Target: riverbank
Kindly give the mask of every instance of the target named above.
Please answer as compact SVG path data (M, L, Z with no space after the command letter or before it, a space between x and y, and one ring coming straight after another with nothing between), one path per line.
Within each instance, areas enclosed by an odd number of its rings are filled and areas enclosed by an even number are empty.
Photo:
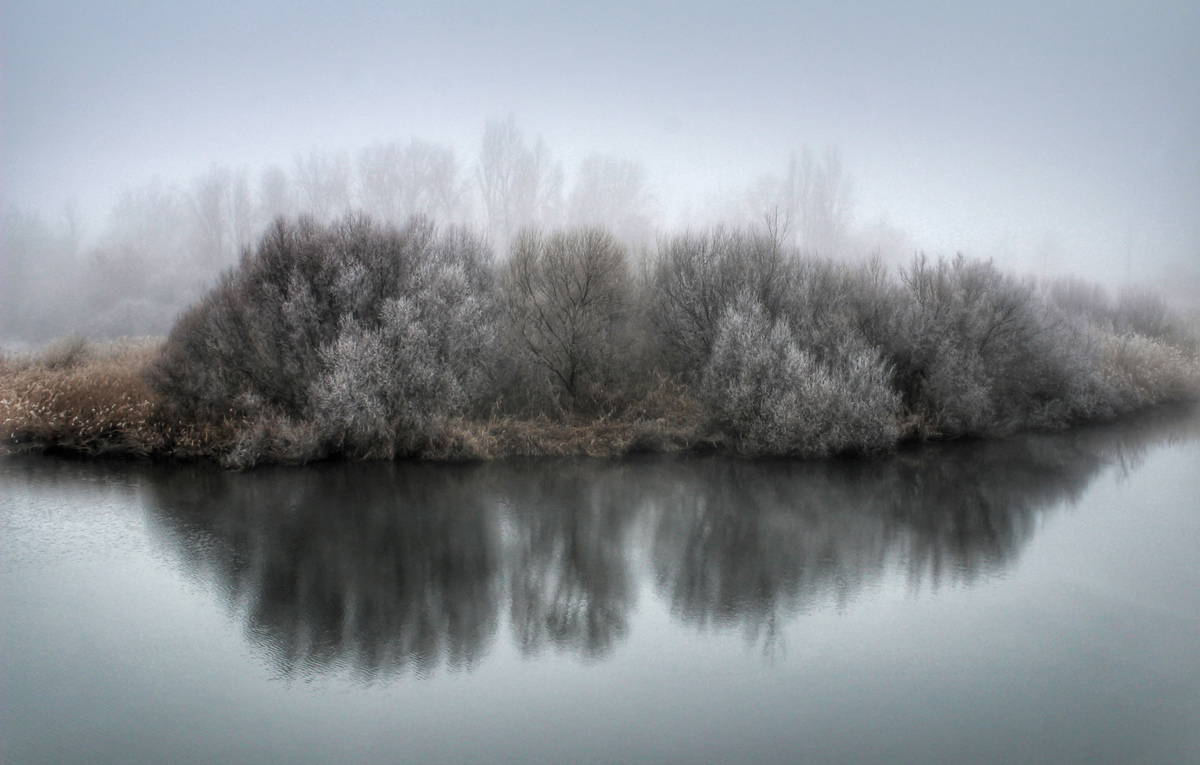
M98 344L66 337L38 352L0 357L0 454L50 451L90 456L185 460L212 459L232 468L260 462L303 463L337 455L312 428L281 417L267 418L232 417L189 420L182 417L146 384L146 371L162 353L162 338L142 338ZM681 391L672 391L671 412L662 403L670 386L664 382L645 402L656 407L658 416L564 417L499 415L477 420L455 418L408 456L437 461L483 460L510 457L559 456L613 457L633 452L720 448L722 438L705 427L703 408ZM363 453L362 458L382 457Z
M38 352L0 356L0 453L55 452L97 457L172 460L211 460L234 469L266 463L299 464L342 456L311 424L294 422L285 417L185 419L146 384L146 372L162 356L164 340L148 337L97 344L66 337ZM596 417L498 414L477 418L456 417L403 456L435 461L472 461L517 457L574 456L615 457L637 452L741 451L699 399L683 384L663 377L638 403L617 414ZM1148 360L1145 344L1127 337L1112 344L1106 355L1108 376L1139 398L1138 411L1175 401L1200 398L1200 362L1177 351ZM916 414L906 413L898 441L946 438ZM395 455L359 453L358 459L387 458Z

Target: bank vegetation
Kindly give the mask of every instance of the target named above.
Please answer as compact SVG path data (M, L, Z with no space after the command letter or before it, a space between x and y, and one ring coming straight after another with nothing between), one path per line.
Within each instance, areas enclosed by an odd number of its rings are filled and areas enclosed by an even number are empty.
M36 353L5 356L0 363L0 437L6 450L57 450L94 455L213 459L234 468L325 459L474 459L542 455L617 455L635 451L720 449L748 456L816 457L886 452L910 440L1000 436L1117 417L1165 402L1200 396L1200 333L1154 294L1129 288L1115 297L1077 278L1042 282L1007 275L985 260L918 257L894 272L877 259L848 265L801 250L769 229L716 228L675 234L635 257L609 231L586 227L521 231L500 259L474 231L415 217L403 226L379 225L360 215L330 223L279 219L203 297L180 316L167 339L98 344L66 338Z

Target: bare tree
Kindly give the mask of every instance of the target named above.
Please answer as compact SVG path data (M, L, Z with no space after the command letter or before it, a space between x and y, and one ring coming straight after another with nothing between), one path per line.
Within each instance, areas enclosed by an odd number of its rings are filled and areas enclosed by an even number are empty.
M452 149L414 139L405 146L395 142L368 147L360 155L358 164L362 203L366 211L382 220L399 224L416 214L444 220L452 218L461 206L457 163Z
M195 180L188 199L189 209L196 232L191 255L207 266L223 267L232 262L253 239L255 227L246 170L233 171L215 165Z
M822 160L818 162L809 148L805 147L800 154L791 156L785 176L764 175L746 192L739 216L757 222L765 215L776 220L778 229L789 232L797 244L812 253L835 258L843 254L849 242L849 230L853 205L852 183L844 172L839 153L833 148L827 149Z
M645 168L641 163L593 153L581 162L578 180L568 200L568 220L573 225L605 226L611 229L622 242L631 247L644 243L651 238L653 228L653 201L647 188Z
M547 237L529 229L522 232L515 239L503 279L507 313L522 350L533 363L543 368L574 403L611 361L616 349L611 339L630 291L626 251L611 234L595 227L556 232Z
M805 147L798 159L794 154L790 160L786 186L789 208L798 227L801 246L829 257L838 257L845 240L852 206L852 184L844 174L839 154L835 148L827 149L822 163L818 164L809 148Z
M561 215L563 176L560 163L554 162L544 141L538 136L531 149L526 143L523 132L517 127L514 116L510 115L506 120L490 120L485 127L476 178L483 200L488 229L499 249L505 248L515 233L524 227L536 224L553 225Z
M351 203L351 176L349 160L345 155L313 151L308 156L298 155L295 161L295 183L300 211L313 217L317 222L326 223L347 210Z
M795 282L795 260L776 238L771 228L744 230L718 228L709 231L687 232L660 240L649 279L650 315L657 334L671 364L687 378L695 378L711 353L721 319L742 292L757 296L772 321L782 315L785 299Z
M291 185L285 171L277 165L270 165L263 172L260 179L259 190L258 216L260 223L266 224L281 216L285 216L292 212L295 206L292 196Z
M186 207L177 188L165 186L157 179L141 187L128 190L122 194L110 214L107 233L103 240L105 245L127 244L131 247L160 259L172 259L180 257L185 247Z

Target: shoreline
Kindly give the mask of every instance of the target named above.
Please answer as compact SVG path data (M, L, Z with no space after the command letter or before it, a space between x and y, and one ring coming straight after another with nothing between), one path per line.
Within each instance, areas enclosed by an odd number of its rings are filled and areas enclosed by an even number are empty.
M455 417L414 449L391 454L350 453L322 440L312 425L281 418L231 418L220 421L188 421L171 415L170 407L147 387L142 372L161 353L162 339L137 339L95 345L66 338L31 356L4 359L0 371L0 457L36 453L83 459L143 460L160 463L208 462L235 470L270 464L300 465L318 462L403 459L447 463L573 457L612 459L642 453L714 454L755 459L831 459L888 455L921 444L960 440L983 441L1036 432L1059 433L1122 421L1173 407L1190 407L1200 403L1200 392L1156 401L1112 417L1081 420L1061 429L1030 428L995 434L938 434L910 413L902 423L901 435L891 448L846 450L810 455L748 454L720 430L698 402L681 395L674 411L665 416L550 417L543 413L528 418L506 413L483 418Z

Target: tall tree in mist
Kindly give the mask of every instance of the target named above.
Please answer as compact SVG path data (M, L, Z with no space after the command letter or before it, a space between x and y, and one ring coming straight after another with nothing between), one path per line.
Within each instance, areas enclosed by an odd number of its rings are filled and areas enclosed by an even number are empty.
M554 161L543 139L539 136L531 147L526 142L523 132L517 126L513 115L504 120L489 120L485 127L476 178L483 201L488 229L498 249L503 251L517 231L533 224L552 225L557 222L562 204L563 173L560 163Z
M834 149L827 149L822 162L818 163L809 148L805 147L798 158L793 154L789 164L787 183L791 214L798 227L801 246L830 257L838 256L846 238L852 205L852 184L844 173L838 152Z
M654 227L652 214L653 201L647 188L645 167L639 162L611 157L599 154L591 154L580 165L579 176L567 202L568 220L574 226L604 226L610 229L620 241L630 246L647 243L652 237Z
M554 386L564 392L574 405L589 386L611 370L618 351L614 335L630 294L630 278L626 250L609 232L595 227L556 231L545 237L535 230L523 230L515 239L502 279L505 307L522 353L534 365L544 370Z
M196 232L191 255L206 265L222 268L232 263L244 248L252 242L255 232L254 208L246 170L232 170L214 165L195 180L187 200Z
M361 206L365 212L378 219L399 225L413 215L422 214L437 220L449 220L459 212L462 205L458 179L458 166L452 149L414 138L406 145L395 142L368 147L361 152L358 163Z
M292 185L285 171L277 165L273 164L263 170L260 178L258 204L258 217L260 222L270 222L281 216L285 216L291 213L295 206L292 196Z
M845 173L837 149L828 148L819 162L811 150L806 146L799 155L792 153L786 173L782 178L772 175L763 175L746 195L746 207L756 223L766 217L779 232L803 248L818 255L835 258L844 254L849 243L853 195L852 181Z
M352 203L352 189L351 168L349 160L345 155L313 151L308 156L298 155L295 160L294 183L300 212L310 216L320 223L327 223L347 211Z

